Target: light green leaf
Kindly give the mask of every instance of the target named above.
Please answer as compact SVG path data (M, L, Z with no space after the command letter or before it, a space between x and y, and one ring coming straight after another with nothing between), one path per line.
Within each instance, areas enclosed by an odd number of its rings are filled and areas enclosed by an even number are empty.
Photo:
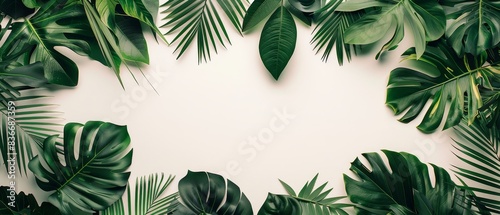
M246 14L243 20L242 29L244 32L254 27L275 11L280 6L281 0L255 0L250 6L248 9Z
M287 11L285 7L281 6L273 13L265 25L260 38L259 45L259 51L262 61L267 69L276 80L278 80L281 74L294 52L297 35L297 30L292 15Z
M43 144L43 152L30 161L29 167L36 177L36 181L39 187L45 191L55 191L48 197L48 201L60 209L63 214L70 214L76 210L91 213L95 210L104 210L120 198L125 190L130 173L126 171L132 163L132 151L129 147L130 139L126 127L97 121L90 121L85 124L69 123L64 126L63 160L59 159L57 150L57 136L48 137Z

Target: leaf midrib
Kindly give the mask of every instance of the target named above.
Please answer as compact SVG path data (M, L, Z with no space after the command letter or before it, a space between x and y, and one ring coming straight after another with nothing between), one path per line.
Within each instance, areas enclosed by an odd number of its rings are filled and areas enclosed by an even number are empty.
M278 43L277 50L275 55L275 59L276 59L279 61L280 50L282 37L283 31L282 33L283 27L283 21L284 15L283 0L281 0L281 5L279 9L280 11L280 23L279 30ZM274 71L277 71L279 66L279 64L280 63L276 62Z

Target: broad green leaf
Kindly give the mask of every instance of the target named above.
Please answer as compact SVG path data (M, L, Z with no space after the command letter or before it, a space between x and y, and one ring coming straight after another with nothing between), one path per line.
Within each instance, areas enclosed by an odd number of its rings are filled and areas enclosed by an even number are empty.
M42 62L45 70L45 77L50 83L71 86L77 85L78 81L78 69L76 64L54 48L57 46L65 46L80 54L89 52L90 47L87 41L77 36L87 29L84 23L73 21L76 20L82 20L84 15L81 5L76 2L69 2L63 5L61 9L57 10L55 8L60 6L58 1L53 0L43 5L34 16L21 22L12 23L11 31L0 49L1 59L6 60L14 59L19 60L24 65L30 64L38 61Z
M57 136L48 137L43 144L43 152L30 161L29 167L36 177L36 181L39 187L45 191L55 191L48 197L48 201L60 209L63 214L71 214L75 209L90 213L96 210L104 210L118 200L125 191L130 172L126 172L132 161L132 151L129 147L130 139L126 127L97 121L90 121L85 124L69 123L64 126L63 160L59 159L57 150Z
M317 25L314 30L314 35L310 43L315 43L314 49L316 49L318 54L322 50L324 50L322 60L326 62L334 48L336 49L336 54L339 65L343 65L344 57L344 53L348 61L351 61L352 53L356 54L356 46L344 43L344 34L347 28L357 21L364 13L363 11L347 12L339 12L335 10L342 1L331 1L317 13L319 14Z
M26 195L24 192L17 193L15 189L13 189L9 186L0 186L0 214L5 215L23 215L27 214L34 215L61 215L60 211L55 207L49 203L45 202L39 206L34 196L31 194ZM18 185L14 185L14 187L20 187Z
M278 80L281 74L294 52L297 35L297 30L292 16L285 7L281 6L273 13L265 25L262 32L259 43L259 51L262 61L267 69L276 80Z
M17 19L28 16L29 15L35 12L35 10L24 5L22 0L0 0L0 12L1 12L13 18L13 19Z
M28 163L42 146L43 140L49 136L59 134L59 130L60 126L58 122L60 122L59 113L53 110L54 105L48 104L44 104L42 99L44 98L31 87L23 86L14 87L9 86L13 88L0 90L0 95L2 102L0 105L0 150L3 163L8 164L7 160L12 157L8 153L16 153L15 165L19 175L27 175ZM9 144L14 140L14 148L11 148ZM6 171L9 166L5 165Z
M174 179L172 175L165 179L164 174L152 174L147 177L141 177L136 179L135 186L135 196L132 196L131 192L130 185L127 186L127 201L124 201L124 197L120 199L101 213L103 215L161 215L172 213L176 208L178 204L177 197L178 199L178 193L176 193L163 197L163 194Z
M179 194L183 204L180 204L174 212L173 215L187 215L210 214L243 215L253 215L251 204L245 195L241 192L239 187L231 181L227 179L227 184L222 176L206 172L195 172L189 171L187 175L179 181Z
M178 43L174 52L178 52L177 59L181 57L182 55L196 38L198 54L198 64L204 61L206 62L211 59L211 48L217 53L217 46L220 45L225 47L225 42L231 43L227 32L220 16L212 1L210 0L194 0L190 1L178 0L169 0L161 6L165 8L162 12L162 14L168 14L162 19L168 21L160 27L166 27L170 29L164 35L176 34L171 43ZM228 9L226 6L222 8Z
M401 114L403 111L408 110L400 120L405 123L412 121L423 111L428 100L431 98L432 102L418 128L425 133L429 133L435 131L439 126L444 118L446 118L444 129L457 125L463 117L467 118L470 124L473 122L483 101L478 88L488 89L492 90L491 79L495 77L498 69L493 66L487 64L483 65L484 61L478 61L477 64L473 58L459 58L456 53L441 40L428 46L424 54L420 59L416 59L415 49L410 49L404 53L405 58L404 65L391 71L388 84L386 104L393 110L395 114ZM445 117L446 110L448 110L448 115Z
M95 6L100 17L102 21L108 28L112 29L116 28L115 27L116 8L118 4L118 0L96 0Z
M466 120L455 127L458 137L455 141L456 155L461 161L461 165L454 165L454 171L459 177L463 177L468 182L473 182L474 186L465 186L464 188L473 192L478 196L475 199L479 205L486 207L488 212L495 214L500 213L500 200L494 197L500 196L500 130L496 127L489 128L483 119L478 119L471 125L467 125Z
M270 15L280 6L281 0L254 0L248 9L246 14L243 20L242 29L244 32L254 27L261 22L267 17Z
M422 163L413 155L406 153L400 153L384 150L383 152L388 160L388 166L378 153L366 153L362 155L368 162L370 166L365 166L358 157L352 162L350 170L355 174L357 179L344 175L344 181L347 194L351 201L357 205L355 206L359 213L364 214L387 214L391 212L397 214L405 214L418 213L416 205L424 201L431 204L431 214L458 214L471 213L472 211L467 205L463 196L464 195L450 178L449 174L442 168L432 165L434 183L431 183L431 178L427 165ZM422 204L417 207L422 210Z
M26 65L21 65L17 62L10 62L7 66L2 62L0 65L0 79L14 80L31 87L40 87L48 83L48 80L44 76L44 70L42 62L36 62L32 64Z
M125 60L133 62L139 62L149 64L149 59L148 48L146 40L144 37L141 26L139 21L133 18L125 16L117 16L115 20L116 20L115 27L113 31L116 36L120 50L121 54Z
M441 6L437 1L417 0L399 0L390 2L381 0L370 1L366 0L352 0L342 3L337 9L337 11L350 12L375 8L369 12L345 31L345 43L364 45L373 43L381 40L388 34L392 34L391 38L381 49L376 58L384 51L395 49L404 37L404 26L409 27L414 38L417 58L421 57L425 50L426 42L436 40L444 34L445 30L445 14Z
M143 0L119 0L119 2L125 13L130 16L142 22L148 26L161 37L164 41L164 42L168 43L167 41L156 25L153 17L142 1Z
M297 200L291 197L283 195L276 195L269 193L266 200L258 212L257 215L301 215L302 213L299 203Z
M291 5L289 1L285 1L284 3L284 7L296 18L297 18L305 24L311 27L314 16L314 14L313 13L309 13L303 12Z
M446 36L455 51L460 55L464 53L470 53L474 55L479 55L483 52L496 46L500 43L500 1L496 0L445 0L439 2L445 6L447 17L451 22L447 27Z

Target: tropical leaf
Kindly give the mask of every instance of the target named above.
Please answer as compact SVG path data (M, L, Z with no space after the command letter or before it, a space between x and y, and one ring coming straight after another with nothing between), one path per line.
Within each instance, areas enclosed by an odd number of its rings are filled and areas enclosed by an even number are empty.
M474 192L477 196L476 199L480 205L485 207L492 213L500 214L500 201L498 198L500 194L500 131L497 127L489 128L483 119L479 119L469 126L465 120L455 127L459 138L455 140L455 147L457 151L456 155L463 163L460 165L455 165L455 172L460 176L466 179L470 182L474 182L476 184L470 187L466 186L464 188Z
M289 196L284 196L269 194L267 200L259 211L259 215L270 214L308 215L309 214L323 215L342 214L348 214L343 208L353 206L349 204L336 203L346 197L341 197L327 198L332 189L324 190L327 184L325 183L316 188L315 187L318 175L317 175L310 181L305 184L298 194L286 183L280 180L280 182L287 192Z
M389 166L386 165L381 156L377 153L367 153L363 154L369 163L370 167L365 166L358 157L352 162L350 170L355 174L358 179L354 179L344 174L344 181L347 194L352 203L356 203L355 207L360 214L464 214L471 213L470 203L465 197L466 193L457 187L445 170L432 164L434 175L434 180L431 179L427 165L422 163L413 155L404 152L400 153L384 150L383 152L387 158Z
M198 54L198 62L207 61L211 59L211 48L216 53L218 52L217 48L218 44L222 45L225 49L227 43L231 43L224 24L212 0L194 0L190 1L178 0L167 0L161 7L165 8L161 13L166 15L163 19L167 22L160 27L169 29L164 35L176 34L171 43L178 43L174 52L178 52L177 59L181 57L196 37ZM243 0L217 0L217 2L229 18L237 30L240 31L240 25L238 20L243 17L245 10Z
M249 7L245 16L243 20L242 29L244 32L254 27L261 22L267 17L273 13L279 7L280 7L282 1L280 0L256 0L252 2L252 3Z
M8 169L7 160L15 153L17 170L20 175L27 175L27 169L28 163L41 148L44 139L52 135L59 134L60 120L59 113L52 110L53 105L42 103L44 96L39 95L32 87L24 86L13 87L0 78L0 98L2 102L0 104L0 148L2 160L5 164L5 168ZM7 85L7 89L1 89Z
M49 203L44 202L39 206L34 196L31 194L26 195L23 191L17 194L15 190L10 187L6 186L0 186L0 214L5 215L22 215L26 214L37 215L61 215L60 211L54 206Z
M439 3L446 7L445 8L448 19L453 21L447 26L446 37L453 48L459 55L463 55L463 53L470 53L477 56L489 49L491 49L500 43L500 1L496 0L444 0Z
M101 213L103 215L156 215L171 214L176 208L178 204L177 197L178 199L178 192L164 197L162 197L163 194L174 179L174 177L170 176L165 180L163 172L161 174L152 174L147 177L141 177L136 179L135 188L135 198L132 197L130 186L127 186L127 200L125 205L123 198L120 199Z
M13 18L13 19L17 19L28 16L29 15L35 12L35 10L31 8L29 8L24 5L22 0L0 0L0 12L1 12Z
M339 12L335 10L342 1L333 0L329 2L318 12L317 25L314 30L314 35L310 43L315 43L314 49L316 49L318 54L322 49L323 51L322 60L326 62L334 48L336 49L336 54L339 65L343 65L345 55L348 61L351 61L352 53L356 54L356 46L344 43L344 34L347 28L357 21L364 15L364 11L348 12Z
M289 3L295 8L300 11L307 13L312 13L318 10L323 7L324 0L288 0Z
M206 172L196 172L188 171L187 175L179 181L179 194L183 204L180 204L174 212L173 215L186 215L209 214L245 215L252 215L253 213L251 205L245 194L241 192L239 187L231 181L227 179L227 184L222 176Z
M262 61L267 69L276 80L278 80L282 72L293 54L297 37L297 30L292 16L288 10L285 7L281 6L274 12L264 26L259 43L259 51Z
M36 177L36 181L39 187L45 191L55 191L48 197L48 201L60 209L63 214L68 214L78 210L91 213L95 210L103 210L111 205L121 197L125 190L130 173L126 172L132 161L132 150L128 148L130 140L126 127L97 121L90 121L85 124L69 123L64 126L63 160L59 159L57 151L57 136L52 136L45 139L43 146L43 152L39 155L34 157L29 163L29 167Z
M76 20L82 20L84 14L80 4L75 1L68 2L62 5L60 0L51 0L43 5L33 16L21 22L15 22L11 24L11 31L0 49L0 56L3 61L17 60L23 65L31 64L38 61L42 62L45 70L45 77L50 83L71 86L77 85L78 81L78 69L75 63L55 49L56 46L65 46L80 54L89 52L90 46L87 41L83 38L75 36L85 32L86 28L84 23L73 21Z
M366 13L360 20L348 27L344 34L345 43L362 45L374 43L382 39L388 34L393 34L391 39L382 47L376 58L384 51L395 49L402 40L404 36L404 28L409 27L414 38L417 59L421 57L425 50L427 41L433 41L438 39L444 34L446 21L444 10L438 2L434 0L401 0L393 1L377 0L373 1L369 0L350 0L341 4L336 11L349 12L373 9Z
M461 58L442 40L429 45L421 58L417 60L414 48L410 49L404 53L406 65L395 69L391 72L388 85L386 104L393 110L395 114L399 114L408 109L400 121L407 123L416 118L423 110L425 105L429 99L433 100L418 128L425 133L430 133L437 129L443 119L446 109L449 109L444 129L457 125L464 116L468 119L469 124L473 122L478 113L478 109L482 106L483 100L478 88L493 90L492 85L492 80L497 78L498 68L497 66L485 64L484 59L480 59L468 56ZM449 99L450 106L446 107Z

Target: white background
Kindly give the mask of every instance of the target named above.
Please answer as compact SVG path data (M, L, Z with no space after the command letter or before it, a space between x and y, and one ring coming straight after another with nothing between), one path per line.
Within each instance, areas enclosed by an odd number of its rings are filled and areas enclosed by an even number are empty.
M321 62L321 54L316 55L310 42L312 29L296 21L298 28L297 46L294 55L277 83L267 71L259 58L258 45L262 25L242 38L227 24L232 44L226 49L220 49L218 55L213 54L210 62L198 65L194 46L180 60L175 60L174 48L155 41L148 35L151 65L141 68L157 92L146 82L136 67L132 67L132 73L137 77L139 84L135 83L126 68L122 67L122 76L126 89L122 90L112 70L86 58L71 54L72 59L76 59L80 69L80 78L78 87L54 91L46 103L58 104L57 110L63 112L64 123L102 120L128 126L134 152L131 181L137 177L160 172L177 176L168 193L176 192L178 180L185 176L188 170L219 173L236 183L249 198L256 213L264 201L268 192L285 194L278 180L284 180L297 190L318 172L320 183L327 182L333 189L332 196L345 195L342 175L349 172L350 162L365 152L378 152L382 149L412 152L425 161L450 169L451 164L460 164L451 152L452 142L447 132L438 132L432 135L424 135L415 128L421 118L410 124L401 124L385 104L386 85L390 71L397 66L402 52L409 43L386 55L381 62L374 59L376 50L362 56L355 56L352 62L339 66L333 54L327 63ZM271 130L270 123L284 110L295 117L281 129L263 143L258 136ZM41 202L47 195L36 186L33 175L19 180L17 189L34 193ZM255 136L261 145L260 150L245 144ZM0 184L6 184L8 179L1 177Z

